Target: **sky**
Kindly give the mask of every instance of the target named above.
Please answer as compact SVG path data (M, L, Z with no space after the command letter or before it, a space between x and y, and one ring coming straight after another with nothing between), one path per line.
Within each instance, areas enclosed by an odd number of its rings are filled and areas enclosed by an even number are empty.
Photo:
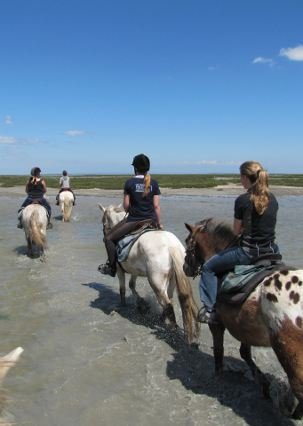
M238 173L240 163L249 160L259 161L271 173L303 173L303 0L49 0L2 0L0 11L0 174L28 174L33 166L39 166L44 174L60 174L64 168L71 174L132 174L132 157L142 152L150 157L152 173Z

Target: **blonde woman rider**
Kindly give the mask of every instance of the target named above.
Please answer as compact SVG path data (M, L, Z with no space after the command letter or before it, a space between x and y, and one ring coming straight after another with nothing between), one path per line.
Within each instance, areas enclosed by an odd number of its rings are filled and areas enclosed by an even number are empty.
M279 249L275 241L275 231L278 208L278 203L274 195L269 191L268 182L268 174L259 162L253 161L246 161L240 167L240 177L243 187L248 191L241 195L235 200L234 209L234 233L240 237L240 242L238 247L230 248L218 253L209 259L203 264L199 286L200 296L202 304L199 314L199 320L202 322L210 322L215 321L215 305L217 293L217 275L232 269L236 265L245 265L252 264L260 255L273 254L279 253Z
M125 220L119 223L104 235L104 241L108 257L108 261L104 264L99 265L98 269L102 274L109 275L114 277L116 273L116 244L122 237L139 228L142 223L147 220L151 220L156 228L161 228L160 221L160 191L158 183L154 178L153 180L148 172L150 168L150 160L144 153L134 156L132 164L135 174L125 182L124 188L123 207L128 214Z

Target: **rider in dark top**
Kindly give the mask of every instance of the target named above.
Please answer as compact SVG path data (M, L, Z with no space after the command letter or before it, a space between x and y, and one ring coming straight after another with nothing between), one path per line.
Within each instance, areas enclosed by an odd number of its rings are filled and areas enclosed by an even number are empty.
M260 255L266 255L279 254L279 248L275 241L275 228L277 219L278 203L274 195L269 191L268 182L268 173L263 168L260 163L253 161L247 161L240 166L240 174L241 182L247 192L241 195L235 200L234 211L234 233L239 236L239 246L226 249L207 259L203 265L199 285L200 297L202 304L199 314L199 320L202 322L216 322L215 305L217 293L217 274L221 274L230 270L236 265L248 265L253 263Z
M41 170L38 166L31 169L31 176L28 181L26 185L26 192L28 195L21 206L21 207L18 211L18 220L19 218L18 228L22 228L21 218L23 209L27 206L35 202L39 203L47 210L48 218L48 228L52 228L52 225L50 221L51 215L51 206L47 200L44 196L47 190L46 183L43 177L40 176Z
M124 187L124 191L123 206L127 215L126 219L119 223L108 232L104 237L104 241L108 256L108 260L105 264L101 264L98 269L101 273L106 275L115 276L116 272L116 243L123 237L141 226L144 221L149 220L153 222L155 228L162 228L160 221L160 189L157 181L151 177L148 173L150 166L149 158L142 153L134 157L132 164L134 168L135 175L126 181Z

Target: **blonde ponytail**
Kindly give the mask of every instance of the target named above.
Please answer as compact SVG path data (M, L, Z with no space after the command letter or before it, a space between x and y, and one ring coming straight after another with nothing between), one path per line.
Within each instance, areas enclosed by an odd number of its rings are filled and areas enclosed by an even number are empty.
M151 186L151 178L150 174L147 174L147 172L144 176L144 188L143 197L145 197L149 194Z
M268 174L266 170L262 167L260 163L253 161L247 161L240 166L240 173L248 178L252 184L250 190L251 196L251 200L258 214L262 215L268 207L270 194L268 184Z

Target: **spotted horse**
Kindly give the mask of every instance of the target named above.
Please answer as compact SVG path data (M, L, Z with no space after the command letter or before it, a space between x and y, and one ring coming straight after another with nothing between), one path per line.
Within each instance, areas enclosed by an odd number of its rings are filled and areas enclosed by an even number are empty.
M287 376L292 391L295 397L294 403L288 410L287 414L296 419L301 419L303 415L303 270L293 268L289 268L285 266L265 277L255 289L249 295L242 304L232 304L218 298L216 305L219 322L208 324L213 338L213 349L215 364L215 371L219 374L223 369L224 345L224 332L226 328L234 338L241 342L240 349L240 356L248 365L256 381L261 385L265 397L270 395L270 384L267 378L256 365L251 356L251 346L272 348ZM187 276L198 276L200 266L214 254L235 244L235 235L229 225L213 218L207 218L193 225L184 223L189 233L186 239L186 253L184 269Z

